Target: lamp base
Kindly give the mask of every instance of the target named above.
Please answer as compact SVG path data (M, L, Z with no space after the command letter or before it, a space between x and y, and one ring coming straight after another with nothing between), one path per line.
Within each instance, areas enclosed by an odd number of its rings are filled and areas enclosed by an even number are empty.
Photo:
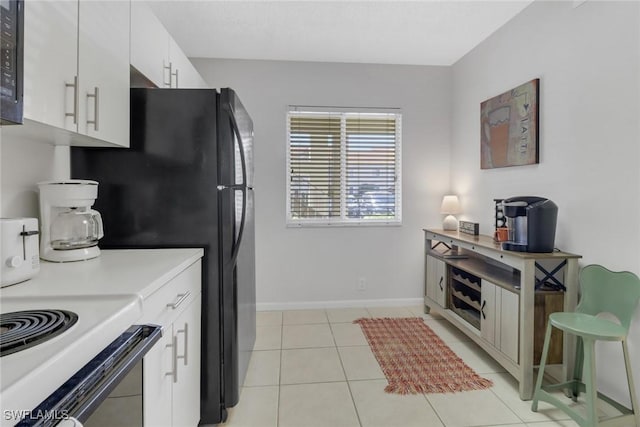
M447 215L449 216L446 216L443 222L443 229L446 230L453 231L457 230L458 224L456 217L452 215Z

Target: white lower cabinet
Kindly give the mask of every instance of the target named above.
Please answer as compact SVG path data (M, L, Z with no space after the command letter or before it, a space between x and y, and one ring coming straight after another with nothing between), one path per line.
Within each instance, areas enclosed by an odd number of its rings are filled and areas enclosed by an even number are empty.
M145 355L143 363L143 418L145 427L156 426L171 426L172 418L172 391L173 385L172 378L167 374L171 371L172 359L172 328L170 324L170 327L163 330L163 336L149 352Z
M517 364L518 361L518 344L519 316L519 298L518 294L505 289L494 284L486 280L482 280L481 291L481 314L480 318L481 322L480 331L481 337L487 341Z
M445 262L432 256L428 255L426 257L426 295L439 304L441 308L445 308L446 304L447 287L446 272L446 266Z
M197 426L200 419L200 360L201 316L201 302L199 298L191 303L173 324L173 335L175 339L175 346L171 346L175 352L172 358L175 363L175 376L173 380L172 401L172 426L188 426L193 427Z
M145 427L168 426L197 427L200 417L200 362L201 340L201 289L200 261L198 261L155 293L146 299L143 304L145 323L153 323L161 325L163 329L163 337L145 356L143 362L143 417Z

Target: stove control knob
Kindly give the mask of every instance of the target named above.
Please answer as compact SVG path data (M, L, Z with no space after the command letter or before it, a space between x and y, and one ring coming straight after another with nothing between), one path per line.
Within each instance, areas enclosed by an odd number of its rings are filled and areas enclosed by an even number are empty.
M13 256L8 259L6 263L9 267L17 268L21 266L23 261L23 260L21 257L17 256Z

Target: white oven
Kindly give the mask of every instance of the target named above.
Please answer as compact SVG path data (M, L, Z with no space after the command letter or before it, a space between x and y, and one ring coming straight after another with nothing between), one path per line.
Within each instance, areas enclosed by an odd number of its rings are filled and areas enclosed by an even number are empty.
M135 324L141 315L141 300L135 296L115 296L20 297L2 298L0 336L1 354L0 358L2 415L1 426L40 426L87 426L142 425L142 360L147 351L159 340L162 332L159 326Z

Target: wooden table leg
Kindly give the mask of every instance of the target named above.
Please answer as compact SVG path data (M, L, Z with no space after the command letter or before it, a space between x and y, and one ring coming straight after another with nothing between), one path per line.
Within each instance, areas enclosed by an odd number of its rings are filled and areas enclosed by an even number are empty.
M520 272L520 325L519 362L520 370L519 395L522 400L530 400L533 395L534 382L533 373L534 322L535 292L535 260L528 259L523 261L523 267Z

